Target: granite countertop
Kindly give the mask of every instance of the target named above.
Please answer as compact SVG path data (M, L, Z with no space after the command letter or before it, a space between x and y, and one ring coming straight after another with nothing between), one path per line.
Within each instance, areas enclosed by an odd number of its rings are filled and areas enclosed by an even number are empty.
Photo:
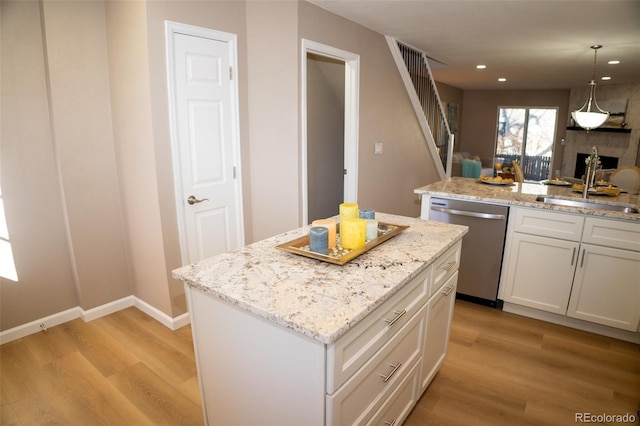
M517 183L512 186L489 185L472 178L453 177L449 180L441 181L415 189L414 193L422 195L439 196L458 199L487 202L495 204L502 204L568 212L640 222L640 214L618 212L614 211L553 205L536 201L537 195L547 195L557 197L581 199L582 194L573 192L571 187L566 187L533 183ZM589 201L597 203L619 203L640 206L638 195L630 195L622 192L618 197L600 196L590 196Z
M469 231L467 227L380 213L376 213L376 219L383 222L411 226L403 232L342 266L332 264L279 250L274 247L309 233L310 225L174 270L172 276L192 287L280 325L328 344L333 342L399 290Z

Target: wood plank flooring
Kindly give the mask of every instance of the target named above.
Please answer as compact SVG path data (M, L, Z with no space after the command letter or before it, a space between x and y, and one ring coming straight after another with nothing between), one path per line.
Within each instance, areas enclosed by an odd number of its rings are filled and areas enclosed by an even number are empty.
M617 340L520 316L458 300L456 303L447 358L441 369L404 424L411 426L426 425L576 425L576 413L607 414L632 414L638 423L638 410L640 403L640 346Z
M203 421L190 326L172 331L135 308L130 308L86 323L78 319L3 345L0 348L1 425L202 425Z
M406 425L569 425L576 424L575 413L608 414L637 414L640 397L640 346L515 315L457 300L455 310L448 356L441 370L406 421ZM130 308L87 323L79 319L0 346L0 425L199 425L203 424L190 327L171 331L135 308Z

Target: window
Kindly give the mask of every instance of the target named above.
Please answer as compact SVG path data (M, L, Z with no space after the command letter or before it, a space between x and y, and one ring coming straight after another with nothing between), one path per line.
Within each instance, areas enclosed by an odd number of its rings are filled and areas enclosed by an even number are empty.
M15 266L12 250L10 242L6 218L4 208L2 193L0 187L0 277L18 282L17 272Z
M498 119L495 158L504 158L504 165L508 165L515 159L521 164L525 179L531 181L538 181L550 178L550 166L552 157L557 117L557 108L500 107L498 113Z

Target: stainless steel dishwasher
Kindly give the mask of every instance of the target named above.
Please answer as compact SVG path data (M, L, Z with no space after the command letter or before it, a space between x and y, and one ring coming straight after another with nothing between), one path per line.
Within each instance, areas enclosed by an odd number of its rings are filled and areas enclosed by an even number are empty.
M508 207L483 203L432 197L430 201L429 220L469 226L469 231L463 238L457 292L458 298L495 307L499 304L497 297L507 222L508 214Z

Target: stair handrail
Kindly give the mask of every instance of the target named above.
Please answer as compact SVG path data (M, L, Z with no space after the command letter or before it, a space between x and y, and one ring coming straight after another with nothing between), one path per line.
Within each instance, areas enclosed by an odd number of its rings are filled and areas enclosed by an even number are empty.
M451 170L455 136L452 133L431 72L426 54L415 48L390 36L385 37L408 94L420 126L434 160L436 168L441 179L447 179L451 177ZM420 58L419 66L426 72L426 81L428 85L429 98L423 101L423 97L419 95L401 50L400 45L419 54ZM445 149L443 153L435 137L443 140ZM434 137L434 131L438 134ZM436 161L437 157L441 161Z

